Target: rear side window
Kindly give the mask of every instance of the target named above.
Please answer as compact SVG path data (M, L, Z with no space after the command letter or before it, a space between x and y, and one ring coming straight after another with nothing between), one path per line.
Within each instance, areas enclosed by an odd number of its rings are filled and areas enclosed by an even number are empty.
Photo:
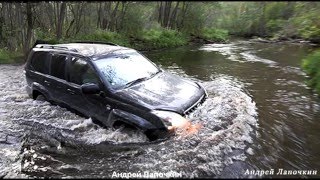
M99 80L96 75L92 69L87 63L85 60L73 57L72 60L70 68L71 68L69 72L70 72L69 77L70 77L69 81L74 83L80 85L87 83L93 83L98 84L99 82Z
M31 66L35 69L33 70L46 74L50 73L49 72L49 67L51 56L48 52L35 52L33 56L31 62Z
M61 79L65 79L65 67L67 56L63 55L59 55L56 54L52 55L51 64L51 75Z

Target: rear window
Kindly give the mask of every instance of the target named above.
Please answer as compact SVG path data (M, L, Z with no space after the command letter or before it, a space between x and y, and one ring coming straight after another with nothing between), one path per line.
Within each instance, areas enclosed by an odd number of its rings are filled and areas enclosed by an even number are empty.
M32 58L31 65L34 69L34 70L45 74L49 73L49 66L51 55L47 52L35 52Z
M52 55L51 64L51 75L61 79L65 79L65 68L66 60L67 56L63 55L59 55L55 54L56 55Z

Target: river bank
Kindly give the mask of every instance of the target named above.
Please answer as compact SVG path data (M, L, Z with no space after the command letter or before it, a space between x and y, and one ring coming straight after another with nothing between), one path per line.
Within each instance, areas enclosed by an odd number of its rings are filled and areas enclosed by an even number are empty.
M185 46L188 45L197 45L219 43L227 43L235 39L243 39L248 41L266 43L284 43L303 44L310 45L314 47L320 47L320 43L316 43L311 41L299 38L300 39L282 38L275 39L269 38L264 38L255 36L251 37L242 37L231 35L229 35L225 32L213 33L198 35L193 34L189 35L184 34L173 30L164 30L160 31L154 30L150 30L143 35L135 37L133 36L125 36L114 32L98 31L92 34L65 39L57 40L54 38L48 38L44 40L52 44L64 43L80 41L88 41L111 42L123 46L129 47L143 52L156 50L156 51ZM24 64L26 57L21 51L11 51L4 49L0 49L0 64Z

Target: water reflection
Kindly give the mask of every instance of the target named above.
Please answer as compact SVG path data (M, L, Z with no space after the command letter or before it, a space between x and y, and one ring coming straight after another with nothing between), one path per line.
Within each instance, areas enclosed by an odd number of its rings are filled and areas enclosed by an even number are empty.
M259 123L258 136L254 143L253 152L255 152L249 159L250 164L257 169L277 168L298 169L320 169L319 143L316 139L320 137L319 127L320 129L319 118L320 110L319 106L320 102L316 95L305 85L305 74L300 67L301 60L315 49L310 46L306 45L283 43L279 44L265 43L256 43L248 41L235 41L229 44L210 44L198 47L199 51L191 51L188 49L178 52L185 55L176 55L172 52L164 53L160 54L156 53L150 53L150 58L156 59L158 63L163 64L167 56L174 60L188 76L195 77L204 81L218 76L222 74L226 74L236 78L243 83L257 105L259 117Z

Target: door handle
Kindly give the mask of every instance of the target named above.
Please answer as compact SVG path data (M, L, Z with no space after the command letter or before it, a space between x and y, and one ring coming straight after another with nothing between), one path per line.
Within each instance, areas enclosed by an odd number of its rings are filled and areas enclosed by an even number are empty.
M51 83L48 81L46 80L43 82L49 86Z
M71 90L72 89L67 89L68 92L73 95L75 94L75 91Z

